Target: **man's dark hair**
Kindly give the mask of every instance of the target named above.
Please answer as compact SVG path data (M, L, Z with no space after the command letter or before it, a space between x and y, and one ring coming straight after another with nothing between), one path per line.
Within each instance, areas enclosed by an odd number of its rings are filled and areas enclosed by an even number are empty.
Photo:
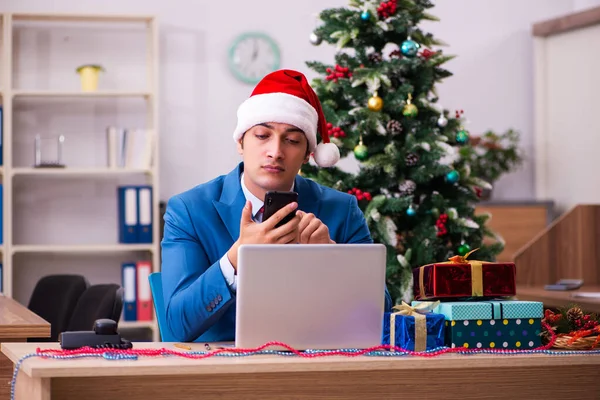
M306 156L310 155L309 147L309 143L307 138L306 152L305 155ZM245 132L240 139L241 148L243 149L243 143L245 135Z

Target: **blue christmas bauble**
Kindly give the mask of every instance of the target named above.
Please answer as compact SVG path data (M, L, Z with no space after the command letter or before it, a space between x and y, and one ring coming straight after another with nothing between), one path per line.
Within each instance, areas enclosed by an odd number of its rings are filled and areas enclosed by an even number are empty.
M414 57L417 53L419 49L420 45L416 42L410 39L408 39L401 44L401 53L406 56L409 57Z
M463 129L462 129L456 133L456 142L459 144L466 144L469 140L469 135L467 131Z
M412 217L416 215L416 210L411 206L409 206L406 212L407 216Z
M459 171L454 170L449 172L448 172L445 177L446 182L454 184L455 183L459 181L460 176L458 172Z
M366 10L361 13L361 19L364 21L368 21L370 19L371 15L369 11L367 10Z

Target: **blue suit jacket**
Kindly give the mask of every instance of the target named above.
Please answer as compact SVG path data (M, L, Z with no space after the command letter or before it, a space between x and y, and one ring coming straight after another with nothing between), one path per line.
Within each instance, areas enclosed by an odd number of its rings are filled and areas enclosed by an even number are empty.
M241 188L240 177L244 166L241 162L232 172L184 192L169 199L164 219L164 237L162 241L162 279L167 325L176 339L182 341L233 341L235 337L235 293L229 287L220 269L220 260L239 236L241 212L246 200ZM337 243L371 243L372 239L362 212L359 208L355 197L318 184L297 175L295 179L295 190L299 195L299 209L313 214L328 226L331 238ZM386 287L385 296L385 310L391 310L391 299Z

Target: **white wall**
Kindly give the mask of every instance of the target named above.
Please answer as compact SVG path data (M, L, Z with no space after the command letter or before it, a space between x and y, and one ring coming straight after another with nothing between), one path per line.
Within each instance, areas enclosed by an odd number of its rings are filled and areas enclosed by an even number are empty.
M304 64L309 60L333 61L334 48L327 46L313 47L307 39L316 23L314 16L324 8L347 5L347 0L311 0L292 2L269 0L219 2L183 0L104 0L0 0L0 10L7 12L45 12L155 14L160 19L161 73L160 98L160 161L161 199L165 200L172 195L230 170L239 160L231 137L237 107L249 94L252 88L236 81L227 69L227 50L233 38L244 31L260 29L277 38L282 49L283 67L301 70L314 77ZM599 4L599 1L533 0L526 1L508 0L501 2L474 0L439 1L433 12L442 22L426 24L430 31L450 45L445 51L457 55L446 67L455 74L440 86L441 104L450 109L463 109L471 123L468 127L474 134L489 129L500 131L513 127L522 132L522 144L529 158L523 170L500 180L494 196L498 199L528 199L534 196L533 159L532 48L531 25L535 22ZM19 241L33 238L46 243L64 242L83 243L110 241L116 233L113 225L95 214L93 204L86 208L67 184L56 185L50 192L42 188L17 196L17 202L35 208L36 212L18 217L26 222L15 231ZM51 266L42 269L38 258L30 257L21 261L23 268L15 273L15 292L22 301L28 298L33 284L41 274L73 268L82 263L79 259L43 260ZM32 215L44 216L74 206L81 212L89 213L80 226L65 228L70 233L81 232L74 240L55 232L44 237L44 229L38 229ZM112 260L110 273L90 268L91 282L118 279L118 260ZM104 183L87 183L88 192L111 201L113 186ZM95 111L98 121L75 123L102 129L106 116L100 105ZM47 66L41 63L30 74L35 77L43 77ZM126 48L127 44L115 38L107 48ZM45 226L58 224L55 216ZM63 67L75 67L62 59ZM59 201L51 198L59 193L63 196ZM83 165L88 160L72 157Z
M324 8L347 5L345 0L286 2L267 0L229 2L232 6L222 6L220 2L173 0L167 2L156 0L102 1L76 0L0 0L0 8L7 11L106 13L141 13L158 15L161 23L161 112L161 198L165 199L174 194L229 170L239 160L229 137L234 126L236 106L247 97L251 88L234 80L226 67L226 51L235 35L249 29L265 30L277 38L282 49L284 67L300 69L312 76L305 66L305 61L313 59L332 61L333 48L326 46L312 47L307 38L315 24L313 15ZM498 199L520 199L533 197L532 100L532 42L530 33L532 23L598 4L599 0L532 0L525 2L514 0L499 2L475 0L440 1L432 11L442 22L428 24L431 31L450 45L446 51L459 56L447 65L455 75L440 86L441 102L446 107L463 109L471 122L470 129L475 133L491 128L500 131L512 127L522 131L524 147L529 158L523 170L508 176L499 183L495 194Z

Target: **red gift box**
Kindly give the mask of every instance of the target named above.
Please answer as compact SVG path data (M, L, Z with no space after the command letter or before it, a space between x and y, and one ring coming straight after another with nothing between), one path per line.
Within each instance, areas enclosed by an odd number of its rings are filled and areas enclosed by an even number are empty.
M516 295L516 271L515 264L511 262L497 263L466 259L474 250L463 256L453 256L449 262L433 263L413 269L413 292L415 300L426 300L452 298L508 297Z

